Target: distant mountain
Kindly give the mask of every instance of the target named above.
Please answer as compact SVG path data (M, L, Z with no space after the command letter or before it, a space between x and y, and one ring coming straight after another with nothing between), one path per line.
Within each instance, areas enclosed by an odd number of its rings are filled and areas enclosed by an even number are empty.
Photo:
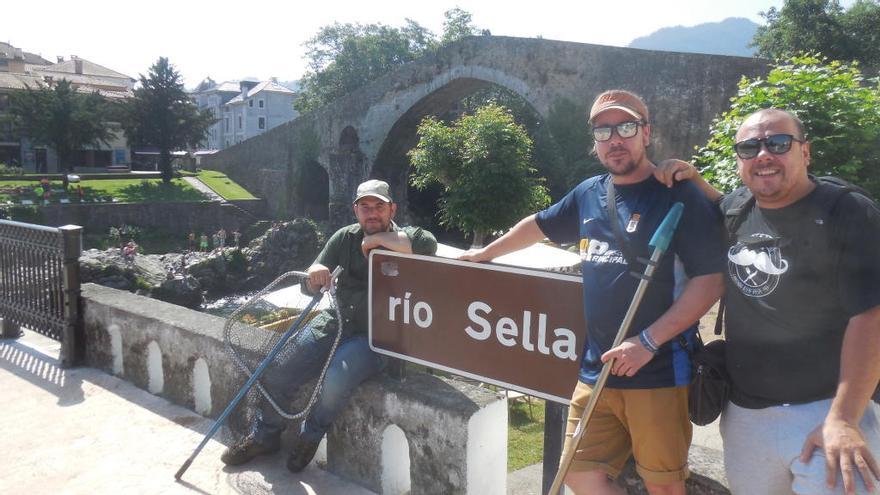
M678 26L662 28L649 35L634 39L628 47L657 50L743 56L749 57L754 55L754 50L748 46L751 42L759 25L750 20L743 18L728 18L720 22L699 24L691 27Z

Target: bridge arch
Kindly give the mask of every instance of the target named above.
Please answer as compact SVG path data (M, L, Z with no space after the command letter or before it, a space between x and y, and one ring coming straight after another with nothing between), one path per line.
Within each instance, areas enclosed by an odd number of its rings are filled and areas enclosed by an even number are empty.
M435 223L436 202L441 193L440 186L430 187L424 191L419 191L409 186L410 162L407 153L418 144L417 127L425 117L432 116L451 121L466 113L461 104L462 100L484 89L497 87L522 100L536 121L543 120L543 116L535 105L537 101L527 99L532 94L525 82L508 74L479 67L473 67L468 70L448 71L432 81L426 88L432 90L407 107L400 107L396 119L383 135L378 136L381 140L369 173L370 178L379 178L388 181L399 207L399 218L406 222L416 222L437 231L441 229ZM470 77L476 74L486 77Z

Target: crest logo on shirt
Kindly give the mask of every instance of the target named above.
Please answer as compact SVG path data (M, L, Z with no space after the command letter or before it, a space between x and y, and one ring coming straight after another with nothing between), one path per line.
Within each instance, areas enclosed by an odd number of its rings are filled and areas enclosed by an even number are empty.
M640 213L633 213L627 223L626 228L626 232L633 233L637 230L640 218Z
M730 277L744 295L751 297L764 297L773 292L778 285L780 278L788 269L788 261L783 258L782 252L777 244L777 240L765 234L753 234L748 240L738 242L728 250L728 267Z

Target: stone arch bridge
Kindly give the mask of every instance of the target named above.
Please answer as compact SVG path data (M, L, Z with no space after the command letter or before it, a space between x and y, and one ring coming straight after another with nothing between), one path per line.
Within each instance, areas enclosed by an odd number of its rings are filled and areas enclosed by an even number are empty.
M597 94L611 88L629 89L642 95L651 109L653 158L690 157L693 147L706 141L711 120L726 108L740 78L766 74L767 66L763 59L655 51L536 39L486 36L466 38L408 64L318 110L206 158L201 166L222 170L268 201L272 215L279 218L302 215L329 220L334 227L352 221L350 202L358 182L375 176L389 181L396 200L406 208L406 183L409 165L405 152L417 143L416 128L422 117L447 110L462 98L492 83L507 89L526 100L542 120L561 105L588 105Z

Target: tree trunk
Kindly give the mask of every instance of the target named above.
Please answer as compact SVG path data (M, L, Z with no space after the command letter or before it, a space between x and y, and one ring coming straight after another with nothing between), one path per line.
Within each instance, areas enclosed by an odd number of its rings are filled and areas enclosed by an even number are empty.
M159 156L159 167L162 177L163 183L167 184L171 182L172 176L171 155L169 149L161 149Z
M473 239L472 243L470 247L471 249L482 248L484 242L485 236L485 232L479 231L473 231Z

